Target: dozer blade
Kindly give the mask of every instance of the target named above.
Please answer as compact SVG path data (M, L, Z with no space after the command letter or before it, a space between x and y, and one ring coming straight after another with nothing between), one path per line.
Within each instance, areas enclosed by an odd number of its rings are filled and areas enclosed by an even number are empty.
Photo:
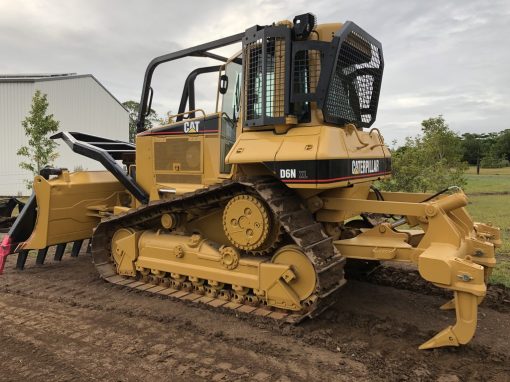
M107 171L69 173L65 170L55 178L48 180L41 176L35 176L33 188L34 193L2 242L0 249L0 273L3 269L6 256L11 253L19 252L17 268L23 269L29 250L38 250L37 263L43 265L49 246L57 245L55 260L61 260L67 243L73 242L71 255L77 257L84 240L90 238L94 229L99 223L102 217L111 214L115 205L121 205L125 203L126 194L125 188Z

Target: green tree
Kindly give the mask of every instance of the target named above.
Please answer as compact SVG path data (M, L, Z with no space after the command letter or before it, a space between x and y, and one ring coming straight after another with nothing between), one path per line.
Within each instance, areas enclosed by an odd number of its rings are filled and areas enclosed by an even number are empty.
M25 161L20 163L20 168L30 171L35 175L39 174L40 170L47 165L51 165L58 155L55 151L57 144L47 135L58 132L59 122L54 119L53 114L46 115L49 104L47 100L47 95L37 90L34 95L32 101L31 109L28 115L22 122L25 134L28 138L28 145L20 147L17 152L17 155L25 158ZM25 180L28 189L32 189L32 181Z
M463 159L472 165L477 165L477 174L479 174L481 161L486 153L486 149L487 145L485 141L486 136L482 134L476 134L466 133L462 135Z
M460 137L448 127L442 115L422 121L422 130L423 134L413 138L407 138L405 144L392 152L392 178L382 183L382 188L393 191L420 192L438 191L453 185L464 186L466 182L464 173L468 165L463 160L463 151Z
M477 173L479 173L480 167L485 168L497 168L507 166L509 165L510 153L510 128L502 131L480 134L475 134L467 133L462 135L462 144L464 153L463 157L469 164L477 166Z
M139 108L139 103L135 101L130 100L123 103L123 106L128 110L129 114L129 141L134 142L136 134L137 128L136 124L138 116ZM149 129L153 127L154 124L160 124L161 120L155 110L151 109L149 115L145 119L144 125L145 129Z
M502 157L508 161L510 161L510 129L506 129L506 130L501 131L498 135L495 145L496 153L497 151L497 156Z
M500 168L508 166L509 162L506 158L506 155L500 151L498 146L495 144L490 146L486 154L481 161L481 168Z

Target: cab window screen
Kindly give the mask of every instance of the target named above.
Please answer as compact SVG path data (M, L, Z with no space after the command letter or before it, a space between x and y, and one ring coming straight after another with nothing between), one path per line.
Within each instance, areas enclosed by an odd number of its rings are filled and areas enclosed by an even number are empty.
M290 72L287 67L290 62L290 29L282 26L271 26L264 29L246 33L250 36L243 43L244 73L244 87L245 91L244 106L244 126L259 126L283 123L289 112L288 91L290 79Z
M382 69L383 63L380 48L365 37L362 33L352 30L343 41L340 46L336 64L333 70L323 110L326 122L335 123L353 123L360 127L369 127L375 120L382 77Z

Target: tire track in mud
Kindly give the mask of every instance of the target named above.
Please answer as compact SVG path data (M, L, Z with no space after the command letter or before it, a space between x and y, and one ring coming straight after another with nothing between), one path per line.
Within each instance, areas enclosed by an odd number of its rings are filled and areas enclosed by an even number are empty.
M503 381L510 373L510 361L504 350L510 340L509 315L485 309L481 312L496 321L483 330L490 322L483 320L479 326L479 336L469 346L455 349L439 349L423 352L415 350L419 343L451 322L451 314L437 311L441 298L358 282L349 282L339 302L322 316L296 327L243 317L236 318L231 312L215 312L205 307L198 307L105 283L97 276L88 256L82 256L38 268L28 263L24 272L13 271L14 257L9 259L5 275L0 278L0 310L1 370L8 371L11 380L156 380L319 380L435 380L442 378L469 380L473 379ZM501 325L500 333L493 331Z
M363 365L324 350L319 351L303 350L289 339L291 350L273 341L263 339L254 341L237 335L232 337L225 336L224 332L197 325L186 315L160 314L169 307L158 312L146 311L147 305L175 303L158 299L149 299L141 293L127 293L98 280L92 280L88 286L95 290L85 297L79 290L67 289L60 279L36 279L35 283L3 286L0 296L0 320L2 328L2 342L7 344L4 350L20 360L19 364L8 362L1 369L8 372L9 380L39 380L45 378L53 380L85 379L100 380L180 380L223 380L228 381L253 379L264 380L307 380L325 377L330 380L366 379L366 371ZM31 349L27 358L24 349ZM338 372L345 373L348 377L342 377ZM132 304L126 304L127 300L134 300ZM143 306L135 305L139 299ZM14 358L6 354L5 360ZM195 315L202 312L194 310Z
M0 304L0 316L4 349L31 349L27 352L16 356L21 362L9 362L1 368L4 376L9 375L9 380L26 380L47 378L51 380L85 379L90 380L166 380L170 377L199 380L245 380L249 379L276 380L303 380L320 377L338 378L334 373L349 362L360 369L351 368L350 377L363 379L365 372L363 366L351 361L327 363L328 354L309 354L309 364L296 363L293 359L297 356L283 347L274 355L257 352L260 343L246 344L250 346L236 346L236 341L221 341L222 333L201 333L193 329L191 323L176 323L172 325L141 319L136 316L126 318L116 312L103 312L74 307L70 309L60 302L42 308L32 301L20 301L16 295L8 296L3 295ZM330 371L320 370L312 364L318 361Z

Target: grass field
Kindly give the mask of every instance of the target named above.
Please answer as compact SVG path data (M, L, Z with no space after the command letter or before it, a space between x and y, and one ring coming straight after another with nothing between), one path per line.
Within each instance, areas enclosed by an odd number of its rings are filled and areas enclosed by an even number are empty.
M468 211L476 221L485 222L489 222L496 226L500 227L502 231L503 241L502 247L497 250L498 264L491 278L491 282L496 283L502 283L510 288L510 167L499 169L481 169L480 175L476 175L476 167L471 167L467 173L468 185L464 188L469 197Z
M501 168L481 168L480 171L480 175L510 175L510 167L505 167ZM476 166L470 166L466 173L476 175Z
M480 174L476 175L476 166L471 166L466 173L468 183L464 188L465 192L469 194L486 193L510 193L510 167L508 167L497 169L481 169Z
M502 193L506 193L510 194L510 175L505 176L487 175L472 175L468 174L467 177L468 184L464 187L464 191L468 194L483 194Z

